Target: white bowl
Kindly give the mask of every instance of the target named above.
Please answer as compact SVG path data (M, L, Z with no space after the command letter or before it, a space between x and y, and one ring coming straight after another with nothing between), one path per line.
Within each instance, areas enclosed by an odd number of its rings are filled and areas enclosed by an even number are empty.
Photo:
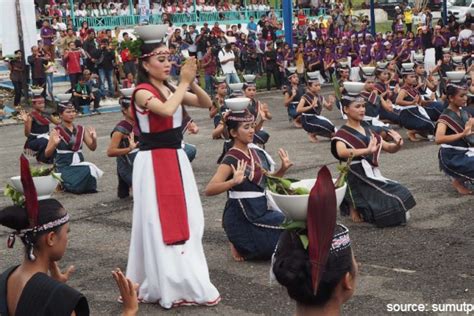
M217 83L221 83L225 81L226 80L226 76L216 76L215 79Z
M295 73L297 69L297 67L287 67L288 72L291 74Z
M56 94L55 97L61 102L65 102L70 100L72 96L72 94L70 93L68 94Z
M365 83L361 82L353 82L347 81L343 83L344 87L348 93L352 95L356 95L358 94L364 89Z
M457 63L461 63L463 58L463 56L453 56L452 58L453 62Z
M36 89L30 88L31 92L36 95L38 95L42 93L43 91L43 89L42 88L38 88Z
M56 188L59 182L57 179L50 175L47 176L33 177L33 181L38 195L38 200L49 199ZM21 176L16 176L10 178L12 184L15 189L23 193L23 187L21 181ZM57 173L55 174L59 177L62 175Z
M422 54L415 54L413 58L414 58L415 61L423 62L424 60L424 55Z
M339 62L340 66L343 67L347 67L349 64L349 62L347 61L343 61Z
M450 48L448 47L444 47L446 48L442 48L442 52L445 53L450 53Z
M135 89L136 88L122 88L124 89L120 89L120 91L124 97L131 97Z
M458 82L462 80L466 74L465 71L450 71L445 73L448 79L454 82Z
M157 43L162 41L166 35L168 31L168 25L162 24L160 25L144 25L136 26L134 30L135 35L141 39L146 43Z
M281 210L285 214L287 218L298 221L306 220L307 214L308 202L309 194L303 195L283 195L271 192L272 191L267 190L270 195L273 199L275 203ZM292 188L304 187L310 191L315 184L316 179L305 179L298 182L292 183ZM343 184L345 185L336 189L336 195L337 205L338 209L342 202L346 192L347 184ZM336 182L337 178L332 180Z
M247 82L253 82L255 80L256 76L257 75L247 74L245 75L243 75L244 80Z
M388 62L384 62L380 61L381 62L377 62L377 67L382 68L386 68L388 64Z
M242 83L233 83L228 85L231 90L233 91L237 91L242 90L244 84Z
M402 68L406 70L412 70L414 66L414 63L402 63Z
M386 57L387 60L389 61L393 60L394 56L393 54L388 54Z
M308 78L313 79L318 79L319 77L319 72L317 71L313 71L315 72L307 72L307 74Z
M248 106L250 102L250 99L245 97L237 97L239 98L235 98L225 99L225 103L227 107L231 110L235 112L241 112L245 110Z
M370 76L374 74L376 67L361 67L362 70L365 75Z

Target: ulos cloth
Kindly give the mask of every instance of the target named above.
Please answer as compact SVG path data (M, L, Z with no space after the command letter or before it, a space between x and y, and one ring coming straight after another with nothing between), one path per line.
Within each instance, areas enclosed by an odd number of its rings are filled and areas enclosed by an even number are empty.
M133 193L134 199L132 232L127 269L127 277L139 284L138 295L140 301L148 303L158 303L165 308L183 305L216 305L220 299L219 293L210 280L207 264L202 244L204 225L203 209L191 165L183 149L177 149L178 157L186 203L190 237L184 244L168 246L164 243L160 221L153 171L152 151L139 151L134 161L133 174ZM138 107L136 113L141 132L148 133L151 129L151 123L150 116L157 115L150 112L142 112ZM173 119L173 129L182 125L182 110L181 105L173 116L165 119Z

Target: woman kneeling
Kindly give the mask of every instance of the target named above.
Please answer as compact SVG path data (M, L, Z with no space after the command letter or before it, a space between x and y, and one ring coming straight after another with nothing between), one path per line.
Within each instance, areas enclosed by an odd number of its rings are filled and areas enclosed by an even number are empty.
M284 221L284 215L279 211L268 209L265 188L267 170L272 170L274 164L270 156L263 150L252 144L255 131L253 126L255 118L247 111L242 113L231 113L227 116L226 123L230 136L234 142L233 147L227 152L213 177L209 183L205 192L207 196L216 195L228 190L228 200L225 207L223 217L223 226L231 244L231 249L234 259L238 261L257 259L270 259L276 245L281 232L280 224ZM286 151L280 148L279 153L281 161L281 168L273 175L280 177L292 166Z

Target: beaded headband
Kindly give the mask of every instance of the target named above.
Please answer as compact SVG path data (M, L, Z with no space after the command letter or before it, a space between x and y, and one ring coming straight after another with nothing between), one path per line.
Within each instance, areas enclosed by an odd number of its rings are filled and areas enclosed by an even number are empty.
M169 51L161 51L157 52L156 51L146 54L141 55L139 58L142 59L154 56L165 55L163 56L168 55L169 55Z
M330 252L333 253L346 249L351 246L351 241L349 235L349 231L347 227L343 225L339 224L340 227L343 228L343 231L333 236L332 244L331 245Z

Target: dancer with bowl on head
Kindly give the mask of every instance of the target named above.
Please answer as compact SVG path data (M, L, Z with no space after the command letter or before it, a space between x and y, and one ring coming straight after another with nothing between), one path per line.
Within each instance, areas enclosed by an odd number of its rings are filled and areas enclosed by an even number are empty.
M158 303L166 309L183 305L216 305L220 300L219 293L210 280L202 243L204 228L204 219L201 201L190 162L182 147L183 137L182 128L185 117L184 104L208 109L212 105L211 100L205 91L195 83L197 65L194 57L187 59L181 68L179 85L175 87L168 83L171 67L170 52L160 38L147 39L141 45L141 54L138 67L138 84L132 96L131 108L139 131L139 151L134 161L133 176L133 192L134 200L132 229L127 271L127 276L135 282L139 283L138 296L141 302ZM163 26L148 25L136 28L152 29Z
M365 114L365 100L360 97L344 96L342 100L343 109L348 118L347 122L337 132L331 143L331 152L336 159L344 161L352 158L347 179L348 187L346 197L341 206L341 211L346 215L350 214L354 222L364 221L373 223L379 227L393 226L407 223L407 213L416 203L409 190L397 182L388 179L382 176L379 169L379 157L381 150L391 153L397 152L403 146L403 138L396 132L392 130L387 133L394 140L393 144L385 141L378 135L362 124Z
M231 245L232 256L237 261L257 259L264 260L270 259L281 232L280 224L284 221L284 216L279 210L269 209L267 197L265 193L267 172L273 172L274 163L270 156L262 149L252 145L255 132L254 125L254 117L247 109L245 112L239 113L228 112L226 116L226 124L230 137L233 141L233 146L224 156L216 172L205 189L205 194L209 196L215 195L228 191L228 200L224 209L223 220L223 226ZM272 175L280 177L293 165L289 159L286 151L280 148L279 153L281 161L281 168Z

